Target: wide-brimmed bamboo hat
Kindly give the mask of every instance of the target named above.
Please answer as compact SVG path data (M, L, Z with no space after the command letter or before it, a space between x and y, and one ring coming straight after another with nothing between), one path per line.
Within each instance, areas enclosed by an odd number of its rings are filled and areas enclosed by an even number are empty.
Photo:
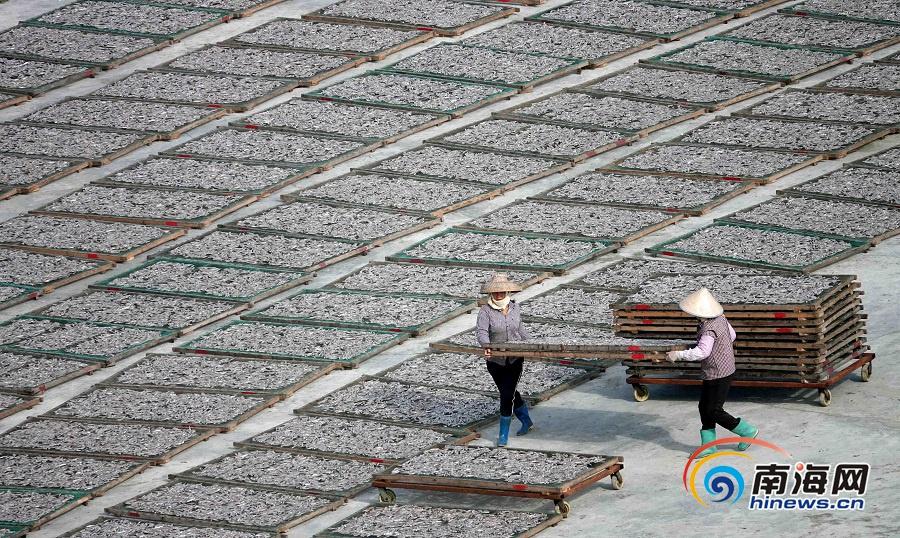
M724 310L720 303L716 300L707 288L703 287L681 300L679 304L681 310L693 316L704 318L714 318L723 314Z
M482 293L511 292L517 292L522 290L521 286L509 280L505 273L496 273L492 275L491 279L484 283L481 289Z

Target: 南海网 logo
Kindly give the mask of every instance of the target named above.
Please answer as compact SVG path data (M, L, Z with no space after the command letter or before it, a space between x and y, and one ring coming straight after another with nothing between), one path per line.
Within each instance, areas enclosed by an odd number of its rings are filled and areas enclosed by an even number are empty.
M735 462L734 458L741 458L737 461L753 459L747 453L731 450L719 450L699 459L696 457L708 448L727 444L734 445L741 442L765 448L790 458L790 453L775 444L763 440L750 438L731 437L716 440L701 446L690 456L684 467L682 479L685 490L701 505L710 506L709 502L733 505L742 498L746 489L746 483L743 473L730 462ZM698 489L698 479L702 482Z

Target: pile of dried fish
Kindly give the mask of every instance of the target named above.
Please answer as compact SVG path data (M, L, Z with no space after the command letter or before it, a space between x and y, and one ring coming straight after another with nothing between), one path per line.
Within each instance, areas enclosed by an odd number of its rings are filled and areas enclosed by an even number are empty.
M324 162L365 146L359 142L316 137L277 131L224 129L216 131L178 147L177 152L183 153L221 158L310 165Z
M417 179L402 177L351 173L318 186L297 192L298 196L400 209L430 212L453 205L489 192L490 187L433 181L422 181Z
M24 398L10 394L0 393L0 410L5 410L11 408L20 404L26 401Z
M417 538L421 536L428 536L434 538L511 538L518 536L546 521L550 515L539 513L512 511L497 511L412 505L372 506L328 529L339 535L370 538L378 537L403 538Z
M255 527L274 527L293 520L323 507L331 502L329 499L307 495L263 491L234 486L181 483L175 482L124 502L128 510L217 523L227 523Z
M745 73L749 72L781 77L796 77L801 76L842 58L843 54L796 48L781 48L773 46L724 40L711 40L701 42L658 58L662 62L668 64L685 64L719 70Z
M124 536L131 536L143 538L171 538L176 536L180 538L271 538L269 533L256 533L230 530L213 527L191 527L153 521L120 518L112 518L104 517L89 524L72 534L70 538L120 538ZM185 0L166 0L171 3Z
M27 121L55 124L98 127L159 132L171 132L219 111L212 109L183 105L100 99L70 99L42 109L23 118Z
M738 275L734 274L698 275L674 275L653 277L640 284L640 288L623 302L634 303L677 303L683 297L701 287L708 287L722 304L768 304L772 305L813 303L826 291L831 289L841 281L837 277L813 275L781 276L777 275Z
M456 353L429 353L404 362L396 369L389 370L382 375L385 379L418 384L492 393L497 393L496 386L487 371L484 357L479 355ZM526 361L517 389L526 397L539 395L584 374L585 370L545 363Z
M900 92L900 65L882 64L872 64L863 65L856 69L837 76L826 83L827 87L832 88L868 90L891 92Z
M110 327L78 322L64 323L49 320L22 318L16 318L0 327L0 345L13 345L19 348L47 352L53 351L71 354L108 357L125 352L134 347L146 342L160 338L159 332L130 328Z
M561 288L527 300L522 303L522 314L526 317L533 317L563 322L571 322L595 325L611 325L613 321L612 311L610 305L619 302L621 294L604 291L590 290L575 288Z
M169 252L172 256L193 259L270 266L297 269L309 268L324 261L347 253L357 248L358 244L317 239L287 237L276 235L220 231L214 231L193 241L182 244Z
M233 453L223 459L189 470L189 474L198 477L267 486L275 486L299 490L311 490L338 493L369 484L372 475L384 471L384 466L368 462L343 460L265 450L252 450Z
M187 159L152 158L138 164L105 177L104 181L143 186L154 186L189 189L197 189L223 191L256 191L265 189L284 181L298 173L296 169L262 165L253 165L241 163Z
M46 255L11 249L0 248L0 282L4 282L35 286L43 286L49 283L58 281L95 268L100 262L89 260Z
M79 453L98 453L118 456L125 455L147 458L158 457L197 438L201 432L186 428L115 424L99 424L76 422L68 420L54 420L40 419L24 423L19 427L0 436L0 447L22 449Z
M716 9L723 10L733 10L735 11L758 5L766 0L677 0L677 3L702 8Z
M377 21L383 22L447 28L466 25L495 14L504 9L503 7L477 4L450 2L439 0L345 0L326 7L319 12L326 16Z
M604 457L579 454L553 453L480 447L448 446L449 447L432 449L407 461L391 472L395 474L404 474L478 479L539 485L558 484L568 482L590 471L593 466L604 461Z
M897 175L896 171L859 168L843 168L832 173L802 184L792 187L793 190L805 192L891 204L900 206L900 184L897 180Z
M285 85L286 81L222 75L216 76L171 72L138 72L98 90L93 95L112 97L123 97L204 104L233 103L242 103L264 96Z
M578 0L539 14L542 20L566 22L655 34L674 34L705 23L718 16L712 12L681 8L663 5L654 5L632 0Z
M180 297L98 291L69 298L53 304L41 312L41 315L73 319L81 319L98 322L125 324L146 327L157 327L175 329L189 327L221 315L235 307L235 303L209 300L200 300Z
M463 306L460 302L438 298L352 294L333 291L312 291L301 293L279 301L259 312L260 315L299 321L314 320L359 324L369 324L394 328L419 326L447 315Z
M0 152L7 152L34 155L45 155L53 157L89 159L98 159L146 139L146 135L138 133L124 133L77 129L66 129L14 124L0 124Z
M421 428L396 426L373 421L322 416L311 416L303 415L277 426L274 430L260 434L252 438L249 442L275 447L386 459L404 459L419 453L440 443L450 442L453 438L448 434Z
M210 332L191 342L192 346L200 349L225 350L255 354L284 355L300 358L337 361L347 361L376 347L387 343L397 336L392 333L381 333L361 330L324 328L295 325L281 325L261 323L239 323L226 326L218 330Z
M2 352L0 356L0 388L19 391L36 391L39 387L84 368L86 363L55 357Z
M195 7L226 10L232 10L236 11L245 10L267 2L267 0L166 0L166 4L183 6L188 7Z
M338 390L312 404L312 410L349 416L406 422L425 426L464 427L496 415L500 406L497 398L439 388L405 384L397 382L369 379Z
M39 159L6 155L0 155L0 185L27 185L38 181L46 177L61 171L75 164L75 162L60 160Z
M860 162L865 164L893 169L900 169L900 148L894 148L874 155Z
M663 171L720 176L763 178L797 165L810 159L803 155L756 150L752 151L739 149L711 147L701 147L677 145L654 145L627 158L618 164L623 167L649 171Z
M40 22L48 24L89 27L115 31L162 35L176 34L222 17L222 15L211 12L119 2L83 0L55 10L38 18Z
M275 207L257 214L229 223L234 226L251 229L256 228L291 233L315 235L361 241L371 241L425 223L427 219L422 216L372 209L347 207L300 201Z
M169 68L188 71L219 73L243 76L276 77L295 79L305 79L348 63L350 59L344 56L325 55L309 52L283 51L279 50L256 48L212 46L180 57L168 64Z
M744 79L717 74L692 72L688 71L645 68L640 66L609 77L585 88L592 90L703 104L726 102L743 95L747 95L762 88L766 85L758 81Z
M768 119L733 117L711 122L692 131L682 138L682 142L711 144L721 146L733 145L746 147L825 152L846 148L879 132L880 128L857 125L849 125L814 122L798 122Z
M484 262L542 266L561 266L589 255L602 246L595 243L556 238L538 237L534 238L510 235L470 233L463 230L439 235L403 252L407 255L414 258L451 259L472 262Z
M85 72L85 68L80 66L51 63L13 58L0 57L0 87L10 89L25 90L38 88L76 74Z
M563 203L540 201L525 201L499 210L469 222L469 225L482 229L516 231L562 235L575 235L593 238L607 238L611 239L624 238L647 227L653 226L672 218L672 214L658 211L629 209L594 205L576 205Z
M292 272L266 272L257 270L200 265L164 260L143 266L128 274L120 276L109 283L111 287L147 289L158 290L173 293L192 294L197 293L220 297L238 298L253 297L268 290L282 286L298 278L299 274Z
M805 0L799 8L809 11L847 17L857 17L878 20L887 20L900 23L900 15L897 11L896 3L892 0Z
M777 231L724 225L719 225L702 229L678 241L666 244L665 249L676 251L794 267L802 267L807 266L851 248L851 244L844 241Z
M134 224L110 222L101 222L78 219L32 216L22 216L0 223L0 236L4 243L59 249L66 249L110 253L117 253L133 249L159 239L168 234L168 230L156 227Z
M331 284L331 287L346 289L431 294L443 294L455 297L475 298L483 295L480 290L483 283L491 278L494 271L474 268L430 266L415 264L369 264L341 281ZM506 272L507 276L512 282L524 283L534 278L536 273Z
M840 49L859 49L900 36L900 29L894 26L883 25L847 20L837 20L815 17L803 17L774 14L746 24L725 34L731 37L799 46L815 46Z
M728 275L732 274L747 275L756 275L764 273L759 270L735 266L673 260L635 259L626 259L589 274L577 282L583 285L619 291L634 291L644 282L654 276L671 275Z
M224 394L198 393L182 393L158 390L137 390L122 388L98 388L67 401L63 406L54 410L54 415L62 417L95 418L117 421L166 422L181 424L193 424L216 425L236 419L245 413L265 402L265 398Z
M421 31L342 24L332 24L291 19L279 19L234 37L237 42L290 48L342 52L375 53L417 38L421 35Z
M113 61L143 50L156 47L156 43L153 39L62 29L25 26L17 26L0 34L0 53L26 54L49 59L101 63Z
M15 523L29 523L37 520L63 507L72 501L72 496L64 494L10 490L0 490L0 521Z
M419 126L435 120L435 116L403 110L366 107L340 103L297 99L242 119L244 123L267 127L282 128L303 131L316 131L348 136L368 138L386 138L406 132Z
M758 115L815 119L879 125L892 125L900 123L900 97L848 94L833 92L818 92L798 90L782 93L752 107L748 112Z
M614 33L602 33L597 31L537 23L522 22L509 24L460 41L464 45L484 47L501 50L536 53L559 57L595 60L627 50L645 43L644 39L630 35Z
M732 214L729 218L742 221L791 229L806 230L854 238L874 238L900 228L900 210L883 207L876 207L866 204L799 197L777 197L757 206Z
M598 130L587 130L562 126L496 119L479 122L457 133L441 137L442 141L457 144L462 144L499 150L524 152L566 158L573 158L609 145L622 139L623 135L615 132Z
M406 174L428 176L503 185L538 174L560 164L555 161L531 157L502 155L494 153L453 149L434 146L423 146L414 150L405 152L376 164L374 169Z
M500 87L444 80L439 80L396 74L379 73L351 78L330 86L320 91L322 96L332 98L409 107L428 110L449 112L474 105L506 91Z
M202 219L220 213L242 200L241 195L225 195L169 190L156 190L88 185L80 190L60 198L43 208L45 211L138 218Z
M515 109L514 114L567 123L633 131L638 131L662 124L675 118L691 113L694 109L681 106L634 100L611 96L596 96L578 93L563 92L535 102L529 106Z
M255 391L276 391L297 383L318 370L319 366L297 362L275 361L261 361L206 355L162 354L151 354L135 365L125 370L113 380L117 384L167 386Z
M690 208L707 204L741 187L741 183L726 181L701 181L672 176L652 175L638 175L597 172L581 175L542 195L553 199L586 202L628 204L664 208Z
M87 458L76 458L30 455L24 454L0 454L0 484L5 487L55 488L73 490L91 490L112 482L128 472L134 467L134 463Z
M527 83L552 74L572 65L570 61L553 57L505 51L498 51L477 47L470 47L452 44L445 44L430 48L391 65L390 69L452 78L508 84L518 84Z

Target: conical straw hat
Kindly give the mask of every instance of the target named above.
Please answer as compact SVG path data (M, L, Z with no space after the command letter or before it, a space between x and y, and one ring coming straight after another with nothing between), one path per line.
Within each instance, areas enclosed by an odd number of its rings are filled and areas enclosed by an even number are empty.
M505 292L514 292L521 291L521 286L509 280L505 273L495 273L490 280L483 284L481 291L484 293Z
M703 287L682 300L679 304L681 310L691 315L702 318L714 318L722 315L724 311L722 306L713 296L707 288Z

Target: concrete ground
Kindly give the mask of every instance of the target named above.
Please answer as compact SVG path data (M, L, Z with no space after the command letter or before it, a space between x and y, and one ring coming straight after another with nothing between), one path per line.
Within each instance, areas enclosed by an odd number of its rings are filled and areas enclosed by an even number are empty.
M855 374L833 390L834 402L828 409L816 405L814 391L733 390L727 409L761 427L761 437L790 451L790 460L754 446L748 453L756 464L777 461L816 463L866 462L872 465L864 512L750 512L744 505L727 508L699 506L681 487L681 474L686 458L698 443L697 388L653 387L648 402L635 403L622 366L609 369L602 377L539 404L532 413L539 428L529 436L511 440L513 447L620 455L625 458L625 488L614 492L606 481L571 500L573 514L543 536L669 535L694 536L711 534L772 535L830 534L844 536L900 536L900 466L898 462L900 426L898 415L900 368L892 361L900 348L900 313L896 286L900 281L900 238L893 238L867 252L826 268L822 273L858 275L865 291L864 301L869 317L869 341L877 356L871 381L861 384ZM149 470L31 534L43 538L56 537L101 515L104 509L164 483L170 473L179 472L229 452L234 443L292 418L292 411L367 374L377 373L426 350L429 343L473 326L475 316L467 314L364 363L358 370L332 373L236 428L178 455L172 462ZM671 139L690 129L762 99L767 95L656 133L640 142L596 157L572 169L525 186L499 198L451 213L440 227L394 241L364 257L355 258L322 271L310 286L321 286L437 232L556 185L576 175L611 162L655 142ZM160 64L184 53L227 38L280 16L297 17L332 1L292 0L249 17L207 30L169 48L1 112L0 121L12 120L69 96L85 94L138 70ZM866 146L845 159L823 162L734 199L705 216L687 219L557 278L528 289L522 296L532 296L627 256L640 255L645 247L706 225L713 219L772 197L775 191L833 170L848 162L900 144L899 134ZM743 19L578 75L573 75L424 132L305 180L301 185L314 184L418 145L423 139L483 119L493 112L628 67L640 59L682 46L749 20ZM240 116L236 114L195 130L175 142L155 143L101 168L89 169L33 193L0 202L0 220L12 218L159 151L203 134ZM1 433L64 402L142 358L137 355L115 366L47 391L42 405L0 421ZM399 502L426 500L475 507L499 507L548 510L550 502L471 496L418 494L400 491ZM376 501L375 491L367 491L337 511L320 516L290 531L290 537L308 537ZM53 0L12 0L0 5L0 30L68 2ZM0 321L83 291L99 277L73 284L40 300L0 312ZM327 81L326 85L412 54L445 39L414 47L379 64L369 64ZM256 203L234 216L250 213L279 204L277 195ZM854 66L843 65L799 84L808 87ZM296 91L263 104L252 113L296 97L304 91ZM496 424L482 430L486 442L496 436ZM900 50L896 45L872 56L878 58ZM115 270L127 270L145 259L141 257ZM467 34L505 24L502 20ZM153 349L153 353L171 350L171 344ZM523 8L518 19L538 9ZM563 2L552 0L539 9Z

